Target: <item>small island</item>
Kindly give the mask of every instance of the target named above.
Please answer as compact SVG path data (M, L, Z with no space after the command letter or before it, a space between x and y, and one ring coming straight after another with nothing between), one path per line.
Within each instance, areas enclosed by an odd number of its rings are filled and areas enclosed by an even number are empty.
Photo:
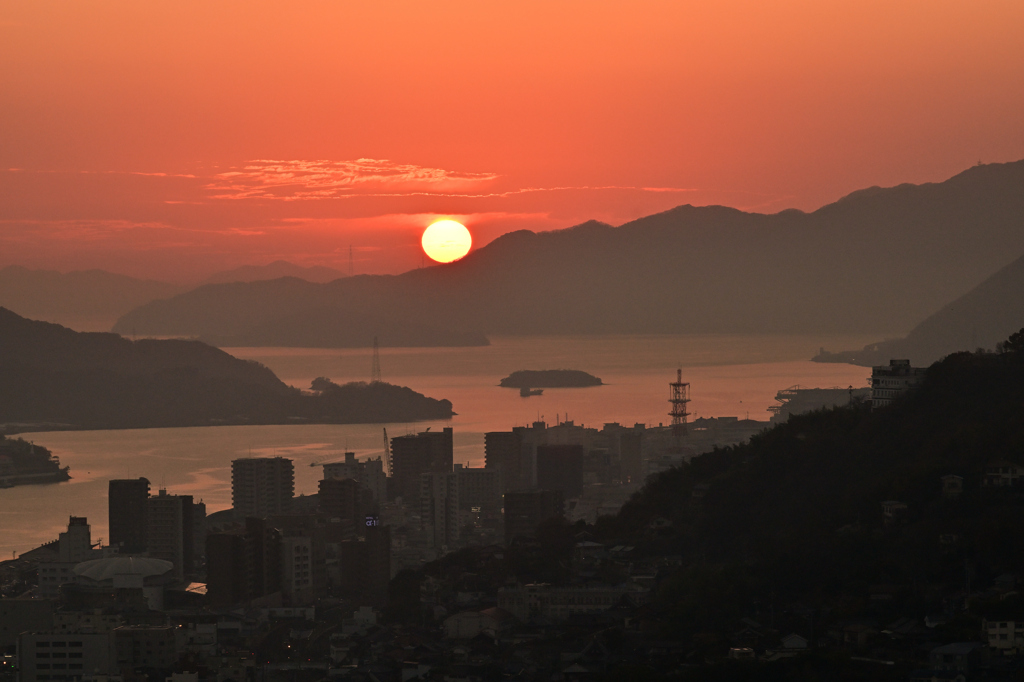
M601 379L588 373L577 370L557 369L559 370L522 370L514 372L500 381L500 387L524 389L539 388L575 388L597 386L604 385Z

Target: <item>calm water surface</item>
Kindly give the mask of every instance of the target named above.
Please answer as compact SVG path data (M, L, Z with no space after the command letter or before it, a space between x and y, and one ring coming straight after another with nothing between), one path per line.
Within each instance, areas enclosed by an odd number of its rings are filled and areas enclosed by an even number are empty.
M659 424L668 421L668 382L674 380L676 367L683 367L684 381L691 381L691 411L699 416L734 416L766 419L776 391L797 384L809 387L864 386L870 371L864 368L807 361L819 348L857 348L880 337L692 335L685 336L528 337L495 338L489 347L462 349L381 349L383 380L407 386L426 395L451 400L457 415L449 422L426 422L417 424L242 426L23 434L24 438L51 449L71 470L73 479L67 483L0 490L0 555L10 556L56 538L70 515L89 517L94 539L107 537L107 480L145 475L154 487L202 499L210 512L230 507L230 460L243 456L288 456L296 461L296 493L315 493L321 469L310 464L339 459L346 449L362 457L382 454L384 427L391 436L450 425L455 429L455 461L482 466L484 432L527 424L541 417L550 423L567 418L596 428L607 422ZM268 365L285 382L306 389L314 377L326 376L339 383L369 379L371 350L232 348L227 352ZM521 398L516 390L497 387L499 380L517 369L580 369L601 377L606 386L581 389L546 389L541 396Z

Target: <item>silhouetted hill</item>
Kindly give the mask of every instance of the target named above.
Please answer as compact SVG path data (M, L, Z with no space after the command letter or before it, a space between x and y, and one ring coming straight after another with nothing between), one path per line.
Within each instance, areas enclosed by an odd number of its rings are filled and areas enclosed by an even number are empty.
M201 284L208 284L238 282L248 282L277 279L284 277L294 277L312 282L325 283L346 276L342 271L324 266L300 266L281 259L265 265L246 265L233 269L216 273L205 279Z
M149 301L172 296L183 291L182 287L158 281L139 279L98 270L78 271L66 273L43 270L32 270L19 266L0 268L0 305L27 317L58 323L82 331L106 331L123 314Z
M416 270L397 276L361 276L301 287L282 279L258 288L205 289L167 301L146 305L124 316L114 329L148 334L239 335L256 326L272 324L282 308L329 308L356 321L370 315L446 329L477 330L486 334L745 332L897 332L973 287L1024 250L1024 162L974 167L942 183L860 191L809 214L791 210L772 215L752 214L728 208L683 206L617 227L591 222L574 228L536 234L525 230L507 234L455 263ZM201 321L211 301L238 321Z
M111 333L80 333L50 323L31 321L0 307L0 423L62 425L66 428L123 428L208 425L230 423L349 423L406 421L449 418L452 414L449 401L431 399L402 387L381 384L344 386L339 391L310 395L284 384L267 368L252 361L244 361L198 341L144 339L133 341Z
M825 352L813 359L822 362L847 362L864 366L883 365L893 358L909 358L914 365L925 366L948 354L959 351L971 351L981 348L992 350L998 343L1024 324L1024 256L996 273L963 296L945 306L912 329L906 337L872 344L858 351Z
M998 459L1024 466L1024 421L1019 410L1024 401L1024 344L1018 336L1015 352L998 355L958 353L930 367L921 386L888 408L872 411L868 406L844 407L798 416L754 438L748 444L715 451L655 477L614 518L606 517L596 527L604 539L637 546L639 554L665 552L683 557L683 568L660 585L656 609L669 629L703 633L731 627L740 616L764 614L768 604L800 604L840 618L873 617L883 624L904 616L918 619L962 598L966 564L976 590L985 590L997 575L1024 570L1024 539L1017 530L1024 503L1018 488L984 485L986 467ZM942 476L962 476L963 493L957 498L944 496ZM649 523L658 517L672 522L669 527L652 533ZM888 516L882 507L885 501L903 502L906 508L891 507ZM884 601L871 597L883 585Z

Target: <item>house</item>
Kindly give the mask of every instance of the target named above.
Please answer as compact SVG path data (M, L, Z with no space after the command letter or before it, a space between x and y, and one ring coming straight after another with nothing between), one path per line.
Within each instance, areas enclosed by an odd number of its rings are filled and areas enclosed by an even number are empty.
M450 639L468 640L483 634L496 636L508 628L514 620L512 614L502 609L496 608L491 608L481 611L466 611L452 615L444 620L445 638Z
M998 460L987 463L983 480L983 485L997 487L1013 486L1018 484L1024 474L1024 467L1005 460Z
M809 644L809 640L795 633L792 633L782 638L781 642L784 649L807 649Z
M951 473L941 477L942 487L942 494L947 499L956 499L963 493L963 477Z
M910 682L966 682L966 678L963 673L953 670L939 670L924 669L911 671Z
M888 519L894 519L903 515L908 508L906 504L900 501L894 500L888 500L881 503L883 515Z
M983 619L982 630L987 634L988 646L996 652L1005 655L1014 655L1024 652L1024 620L991 620Z
M984 646L979 642L959 642L933 648L928 656L933 669L940 670L950 670L965 673L976 667L980 662Z

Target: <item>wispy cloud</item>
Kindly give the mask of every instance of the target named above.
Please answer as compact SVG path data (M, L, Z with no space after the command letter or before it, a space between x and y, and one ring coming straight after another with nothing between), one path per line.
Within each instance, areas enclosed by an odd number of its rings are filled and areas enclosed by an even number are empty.
M442 193L462 192L498 178L498 174L455 171L382 160L362 158L350 161L308 160L255 160L242 167L218 174L206 187L215 193L213 197L223 199L261 199L296 200L329 199L355 195L375 195L381 192L405 194L423 191Z

